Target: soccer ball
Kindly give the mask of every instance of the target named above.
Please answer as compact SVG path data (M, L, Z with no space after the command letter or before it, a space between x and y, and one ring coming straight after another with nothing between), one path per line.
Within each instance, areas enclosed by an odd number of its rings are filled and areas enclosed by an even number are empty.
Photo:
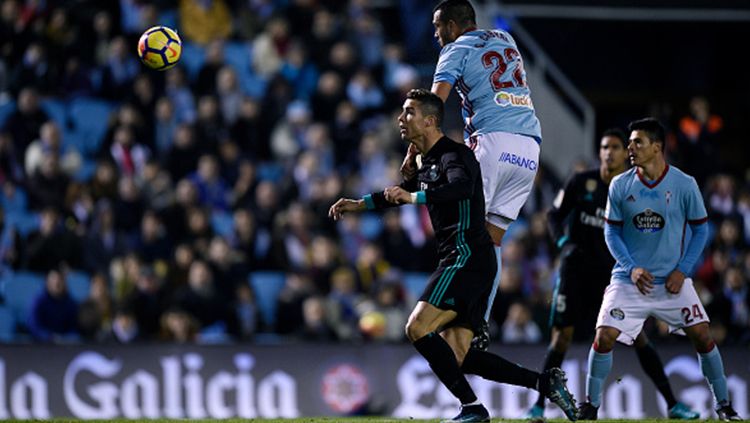
M171 68L177 63L181 55L181 40L175 31L167 27L161 26L155 26L145 31L138 42L138 54L142 62L147 66L153 69L161 71Z

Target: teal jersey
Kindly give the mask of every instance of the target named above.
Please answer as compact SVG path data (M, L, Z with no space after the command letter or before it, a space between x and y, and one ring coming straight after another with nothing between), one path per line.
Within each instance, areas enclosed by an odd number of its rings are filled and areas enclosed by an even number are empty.
M632 258L634 266L646 269L655 277L654 283L663 284L670 273L676 269L685 252L687 246L685 237L687 225L698 225L707 222L707 213L700 191L694 178L674 167L667 165L663 174L656 181L647 181L635 167L614 178L610 184L605 215L607 224L622 227L622 238L628 255ZM618 260L612 271L612 281L618 283L631 283L629 268ZM611 251L613 246L609 245Z
M447 82L455 87L461 99L465 128L465 139L471 136L495 132L505 132L529 136L541 143L541 128L535 112L528 85L522 59L515 42L508 32L500 30L474 30L461 35L455 41L444 46L440 53L432 83Z

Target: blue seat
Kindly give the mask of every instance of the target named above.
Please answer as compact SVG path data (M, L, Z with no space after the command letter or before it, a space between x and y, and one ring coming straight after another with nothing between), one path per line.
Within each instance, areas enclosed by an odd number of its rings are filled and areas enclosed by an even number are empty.
M240 42L229 42L224 45L224 62L231 66L236 70L238 74L248 72L250 71L252 48L248 43Z
M359 228L360 232L366 239L371 240L375 239L381 232L383 228L382 216L377 213L362 213L360 216L360 223Z
M80 303L86 299L89 295L91 277L87 273L79 271L71 271L67 273L66 283L68 291L72 298L78 303Z
M430 274L418 272L405 272L402 279L403 286L407 294L408 300L415 304L423 292L429 280Z
M212 228L217 234L223 237L227 237L231 235L233 231L234 226L234 222L233 217L230 213L222 211L217 210L212 212L210 220Z
M6 305L10 310L15 321L25 323L28 319L34 299L44 290L45 282L44 276L40 274L28 272L17 272L10 277L5 283L4 292L6 301Z
M66 105L63 101L54 99L46 99L41 101L41 108L49 115L51 119L55 121L62 131L67 127L68 122L67 113L67 109Z
M19 186L14 186L14 192L11 197L5 196L5 190L0 191L0 207L2 207L6 215L11 214L23 214L27 213L28 205L28 197L25 190Z
M11 311L7 306L0 305L0 342L11 342L14 340L15 330L15 320Z
M265 324L271 329L275 326L276 320L277 299L285 284L286 278L284 272L264 271L254 271L249 276L249 283L255 294L256 303L259 309L262 318Z
M12 101L0 102L0 128L3 127L6 121L9 117L16 109L15 101L10 100Z
M75 135L81 139L80 153L91 156L96 153L100 145L107 130L110 115L114 110L114 105L108 102L96 99L81 97L73 100L70 105L69 110L69 114Z
M7 214L5 218L8 225L14 227L21 237L25 237L30 233L38 228L40 223L39 214L27 212L12 212Z
M196 79L205 59L205 52L203 48L193 43L183 42L182 47L182 51L180 59L180 66L183 66L190 81L195 80Z

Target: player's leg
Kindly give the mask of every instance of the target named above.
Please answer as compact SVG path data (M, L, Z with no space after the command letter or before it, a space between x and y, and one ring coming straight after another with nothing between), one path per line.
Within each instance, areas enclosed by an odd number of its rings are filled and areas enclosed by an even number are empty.
M697 351L702 372L707 381L714 396L716 412L721 420L741 420L730 404L722 357L709 331L709 318L693 285L692 279L686 278L680 291L677 295L667 293L665 289L660 291L662 296L661 302L662 306L653 311L654 317L666 322L673 331L683 329Z
M657 351L644 332L640 332L634 343L635 349L641 366L660 392L667 403L668 417L674 419L694 420L699 418L700 414L692 410L685 404L677 401L675 397L668 379L664 371L664 367L661 359Z
M484 192L487 228L494 243L497 269L483 324L476 332L471 346L485 351L489 345L488 324L496 293L499 286L502 267L501 259L502 239L510 224L516 219L532 188L539 160L539 145L533 138L520 135L500 132L475 136L470 144L480 165ZM503 160L504 154L508 157L517 157L518 161L513 163Z
M728 421L741 420L741 419L733 408L729 399L726 376L724 370L723 361L718 348L711 336L708 322L702 322L693 326L683 328L686 334L693 344L697 352L702 372L708 383L714 396L715 402L715 408L720 420Z
M457 316L456 311L440 309L424 301L419 301L410 316L406 325L406 335L416 349L427 361L433 371L450 392L461 402L462 406L479 404L476 396L460 368L453 349L436 331L450 322Z
M561 368L562 363L571 343L574 331L574 326L560 327L553 326L551 330L551 339L544 360L542 368L543 373L554 368ZM546 397L540 393L533 405L528 411L524 417L528 419L535 419L543 417Z

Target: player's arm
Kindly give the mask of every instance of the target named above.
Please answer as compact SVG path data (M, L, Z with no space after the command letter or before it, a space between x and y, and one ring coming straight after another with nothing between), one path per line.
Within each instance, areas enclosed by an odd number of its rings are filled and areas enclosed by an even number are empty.
M431 89L431 91L439 97L445 102L449 96L453 84L446 81L439 81L437 82L433 82Z
M685 200L684 205L692 234L690 241L685 248L684 253L677 265L676 269L668 275L665 286L668 291L674 293L679 292L686 277L691 274L696 264L702 253L708 239L707 214L696 182L693 178L690 189L690 193Z
M576 174L568 180L564 189L560 191L554 201L553 206L548 212L548 224L551 236L560 249L569 240L565 232L565 221L575 207L575 198Z
M470 198L474 190L474 174L459 153L455 152L451 152L443 155L441 159L441 164L448 182L442 185L422 191L417 191L411 195L416 199L416 204L431 203L454 202ZM476 167L476 173L478 173L478 164Z

